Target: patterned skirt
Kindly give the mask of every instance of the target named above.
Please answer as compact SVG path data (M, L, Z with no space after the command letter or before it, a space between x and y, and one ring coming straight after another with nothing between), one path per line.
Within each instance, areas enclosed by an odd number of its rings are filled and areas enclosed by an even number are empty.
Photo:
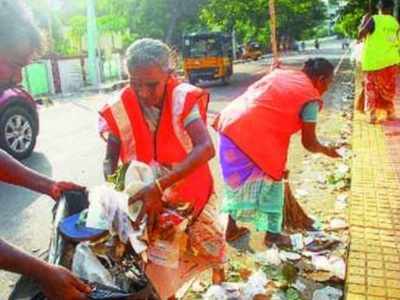
M273 233L281 233L282 229L284 197L284 186L283 181L275 181L270 177L236 146L234 142L220 133L220 143L219 148L220 164L222 171L224 182L224 196L222 208L223 212L229 213L231 217L238 221L254 224L257 231L265 231Z
M366 109L367 112L383 111L390 115L394 113L394 105L397 88L396 89L398 70L398 66L392 66L376 71L365 72L364 78Z

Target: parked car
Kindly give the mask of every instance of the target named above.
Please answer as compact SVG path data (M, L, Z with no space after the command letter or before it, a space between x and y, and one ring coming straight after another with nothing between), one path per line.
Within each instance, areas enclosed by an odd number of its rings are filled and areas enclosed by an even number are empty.
M10 88L6 89L0 90L0 147L16 158L21 159L27 158L32 152L35 146L37 137L39 132L39 123L37 105L31 95L21 88Z

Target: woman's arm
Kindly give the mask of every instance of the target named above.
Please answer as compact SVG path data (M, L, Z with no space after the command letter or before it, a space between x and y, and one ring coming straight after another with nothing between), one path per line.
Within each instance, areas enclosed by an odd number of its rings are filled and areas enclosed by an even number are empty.
M41 193L48 195L56 200L60 197L63 192L69 190L81 190L85 188L69 182L56 182L45 176L25 166L17 160L11 157L9 154L2 150L0 150L0 181L15 185L21 186L32 190Z
M373 33L375 28L375 24L371 14L368 14L363 17L361 24L359 28L358 36L358 40L360 41L365 38L368 34Z
M118 137L115 136L111 134L109 134L107 140L106 154L105 158L103 162L103 173L106 180L107 180L109 176L113 175L116 171L118 166L118 162L120 151L121 143Z
M184 178L194 171L200 166L206 163L215 156L215 149L213 145L212 140L210 136L206 126L201 119L197 119L189 124L186 128L191 140L193 145L193 149L183 161L177 165L167 174L159 179L160 184L163 189L165 189L169 187L178 181Z
M26 167L21 163L10 156L9 154L2 150L0 150L0 180L7 183L24 187L44 194L51 195L51 189L55 182L48 178Z
M303 122L302 131L302 135L301 140L304 147L309 151L313 153L321 153L333 158L336 158L341 156L336 152L336 148L327 147L320 144L320 143L317 138L316 133L316 123L314 122Z
M71 272L61 267L51 265L27 253L16 248L0 239L0 269L24 275L34 279L40 284L42 290L49 299L60 299L80 300L87 299L86 294L90 293L91 288L73 276Z
M130 198L130 203L133 203L137 201L144 201L144 206L135 223L137 227L141 222L146 212L149 214L148 219L148 224L149 228L152 228L159 212L161 211L162 207L161 199L162 195L161 191L166 189L175 183L184 178L194 171L200 166L206 163L215 156L215 149L212 143L212 140L204 123L200 118L191 122L185 127L191 139L193 145L193 149L183 161L177 165L167 174L157 179L157 183L155 182L137 193L137 194Z

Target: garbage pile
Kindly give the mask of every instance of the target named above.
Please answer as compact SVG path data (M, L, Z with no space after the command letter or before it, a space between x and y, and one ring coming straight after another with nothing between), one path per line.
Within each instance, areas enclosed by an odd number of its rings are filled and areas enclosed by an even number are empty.
M221 228L216 221L215 197L211 197L199 216L191 223L190 214L194 208L187 204L171 204L162 208L156 223L151 228L144 222L139 225L135 222L143 205L141 201L129 204L129 197L135 194L152 181L153 173L151 167L139 162L132 162L126 172L124 187L124 191L117 191L114 185L104 185L89 189L89 206L87 210L66 218L62 222L59 228L63 235L71 239L78 237L80 241L75 249L72 260L72 271L82 279L127 293L134 293L137 299L147 299L138 296L137 292L152 294L157 299L167 299L176 293L187 281L200 272L211 268L225 260L225 243Z
M135 294L144 290L148 285L148 281L137 262L138 258L134 256L132 252L129 252L127 247L115 237L108 235L103 239L93 242L82 242L76 247L72 265L72 271L89 282L97 283L118 290L122 293L129 294Z
M274 245L265 251L252 254L248 253L237 254L237 258L232 258L230 264L228 272L228 281L220 286L206 286L198 283L192 287L191 293L208 300L225 300L229 299L246 300L271 300L294 300L307 299L318 300L327 299L338 300L342 298L346 267L345 258L347 254L348 242L348 236L346 232L328 233L324 231L297 233L295 237L291 236L293 240L298 240L296 248L288 249L280 249Z

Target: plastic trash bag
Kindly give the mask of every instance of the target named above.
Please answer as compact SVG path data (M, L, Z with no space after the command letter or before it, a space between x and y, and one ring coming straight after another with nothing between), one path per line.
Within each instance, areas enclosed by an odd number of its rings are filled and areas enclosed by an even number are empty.
M222 286L216 285L212 285L203 296L203 299L206 300L228 300L228 297L225 290Z
M153 172L150 166L141 162L137 161L132 161L129 166L126 172L125 179L125 188L124 192L130 196L134 195L146 186L151 184L154 180Z
M95 282L103 284L108 286L115 287L113 278L109 271L105 268L94 254L87 243L81 243L76 247L72 265L72 272L76 274L81 278L85 279L89 282Z
M331 287L325 287L325 288L317 290L314 292L313 299L311 300L338 300L342 298L343 293L341 290Z
M252 300L256 295L260 294L264 294L266 291L265 287L269 281L266 276L264 272L260 271L258 271L250 276L248 281L244 286L242 289L242 296L244 300Z

